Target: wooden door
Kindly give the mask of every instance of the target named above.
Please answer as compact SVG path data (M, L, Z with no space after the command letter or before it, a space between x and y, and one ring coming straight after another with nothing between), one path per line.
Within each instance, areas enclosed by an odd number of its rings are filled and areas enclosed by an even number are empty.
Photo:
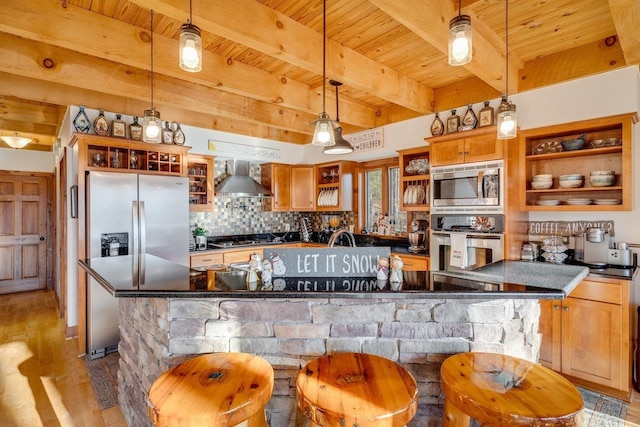
M47 177L9 173L0 176L0 294L45 289L47 277L46 239L47 233Z
M476 137L465 139L465 149L464 153L465 157L465 162L475 162L501 159L503 158L502 141L497 139L495 134L491 134L487 135L477 136Z
M559 372L562 368L561 361L561 334L562 330L561 313L561 300L540 300L540 312L539 331L542 335L540 352L539 363L544 366Z
M441 166L446 165L459 164L464 162L464 140L462 137L458 139L433 143L432 142L430 158L431 166Z
M617 389L621 389L620 373L622 356L621 331L622 317L622 309L620 305L592 301L569 297L562 303L562 373Z
M291 169L291 211L311 211L315 210L315 170L314 166L293 166Z

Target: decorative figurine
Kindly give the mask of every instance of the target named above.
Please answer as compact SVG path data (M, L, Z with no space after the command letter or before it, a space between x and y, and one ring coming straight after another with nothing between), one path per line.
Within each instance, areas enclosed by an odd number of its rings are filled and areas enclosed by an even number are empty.
M267 259L265 259L262 264L262 271L261 275L262 283L262 289L267 290L272 289L272 276L273 268L270 261Z
M460 117L456 114L456 110L452 110L451 112L451 116L447 118L447 133L453 133L458 132L458 129L460 125Z
M402 270L403 266L403 262L399 256L395 255L391 259L391 271L390 278L391 289L395 291L399 290L401 288L403 281L403 274Z
M435 117L431 125L431 129L432 136L438 136L443 134L444 130L444 124L440 118L439 116L439 112L437 110L435 113Z
M388 275L389 260L385 257L381 257L378 261L377 266L377 280L382 281L387 281L389 276Z
M274 252L272 252L270 257L273 267L273 275L278 276L283 276L286 272L286 268L283 261L279 257L278 253Z
M249 268L247 272L246 280L247 290L256 290L260 281L258 275L258 270L261 266L259 262L255 259L251 259L249 262Z

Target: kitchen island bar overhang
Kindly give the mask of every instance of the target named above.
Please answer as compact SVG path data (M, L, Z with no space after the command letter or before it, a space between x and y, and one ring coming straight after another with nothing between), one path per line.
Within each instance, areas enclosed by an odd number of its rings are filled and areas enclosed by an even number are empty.
M414 375L420 386L420 407L416 419L427 421L440 419L439 365L449 354L469 351L483 351L506 354L536 361L542 341L539 332L540 298L562 299L589 273L586 267L541 265L532 279L528 262L506 261L488 265L484 271L459 273L421 272L407 279L399 291L394 291L375 280L359 278L330 278L338 284L371 283L356 289L334 291L315 288L285 289L278 291L248 291L242 275L237 289L232 289L233 281L214 279L226 273L196 271L146 254L144 261L148 272L144 284L135 285L121 274L133 260L126 257L103 258L80 261L80 266L94 279L119 298L120 358L119 404L128 426L148 426L146 394L155 379L172 366L198 354L235 351L257 354L269 361L277 371L274 395L266 408L273 426L295 426L296 408L292 390L298 370L311 359L322 355L350 351L376 354L401 363ZM311 283L315 279L306 277L297 281L292 277L288 283ZM538 286L527 286L528 277ZM475 284L463 288L462 283Z

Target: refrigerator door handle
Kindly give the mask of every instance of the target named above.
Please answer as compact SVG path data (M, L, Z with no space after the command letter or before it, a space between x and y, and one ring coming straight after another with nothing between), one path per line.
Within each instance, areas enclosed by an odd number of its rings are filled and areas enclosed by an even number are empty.
M139 202L140 208L140 214L139 218L140 224L140 254L146 254L146 221L145 204L144 200Z
M138 205L138 201L134 200L132 203L132 253L133 257L132 270L132 275L134 282L134 286L138 286L139 282L138 272L139 252L139 236Z

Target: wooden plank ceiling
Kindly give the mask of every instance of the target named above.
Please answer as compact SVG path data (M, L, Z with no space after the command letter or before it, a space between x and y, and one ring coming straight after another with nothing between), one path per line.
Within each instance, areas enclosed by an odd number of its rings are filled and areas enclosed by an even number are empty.
M203 72L188 73L178 68L178 42L180 26L189 18L189 0L3 0L0 4L0 135L16 131L36 137L43 144L51 144L58 132L67 105L79 105L137 116L150 107L150 10L154 8L154 104L164 119L200 127L300 144L309 143L312 131L309 124L322 110L322 0L193 0L193 21L203 32ZM462 0L462 13L471 15L474 34L474 56L471 64L454 68L446 63L448 21L459 13L457 0L327 0L327 78L345 83L340 89L339 117L345 133L375 127L442 110L497 97L505 91L505 2L501 0ZM509 94L640 63L640 2L633 0L511 0L509 6ZM335 119L335 89L327 83L326 111Z

